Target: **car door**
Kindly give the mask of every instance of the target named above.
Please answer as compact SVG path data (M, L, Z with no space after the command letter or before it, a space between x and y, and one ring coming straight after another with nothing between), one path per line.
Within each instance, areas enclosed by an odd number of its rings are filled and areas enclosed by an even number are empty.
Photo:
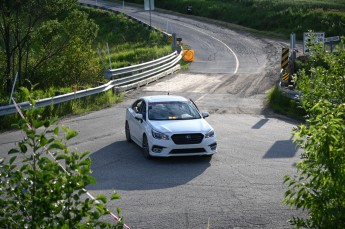
M140 99L133 103L132 108L131 106L130 113L131 113L130 118L129 125L131 133L131 136L140 146L142 142L143 124L143 120L136 119L135 116L137 114L143 114L143 119L146 119L145 115L146 113L146 105L144 100Z

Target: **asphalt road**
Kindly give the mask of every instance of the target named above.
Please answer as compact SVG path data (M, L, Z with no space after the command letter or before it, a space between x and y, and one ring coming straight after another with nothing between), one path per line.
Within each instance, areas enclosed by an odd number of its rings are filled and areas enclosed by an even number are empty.
M60 119L60 124L79 130L79 136L70 143L70 147L82 151L87 150L91 152L93 174L97 181L96 185L88 187L91 193L109 195L114 189L123 197L107 206L113 210L120 207L126 223L132 228L196 228L289 228L287 221L292 215L300 213L281 204L286 188L282 184L284 175L293 174L301 152L292 142L290 132L298 123L275 114L265 107L265 93L274 85L279 69L279 57L281 48L286 42L255 36L242 31L236 31L184 17L152 12L152 24L163 29L169 28L177 33L196 52L195 61L187 71L168 76L162 80L126 94L125 101L110 108L84 115ZM145 95L164 94L168 93L191 97L203 111L208 111L212 114L207 120L215 129L218 139L218 153L211 159L202 157L172 158L146 160L138 146L126 142L124 132L125 110L137 97ZM13 131L0 134L0 156L4 156L9 148L22 138L20 131ZM124 11L136 17L148 20L148 13L140 9L125 5ZM106 3L106 7L114 7L123 10L121 5Z

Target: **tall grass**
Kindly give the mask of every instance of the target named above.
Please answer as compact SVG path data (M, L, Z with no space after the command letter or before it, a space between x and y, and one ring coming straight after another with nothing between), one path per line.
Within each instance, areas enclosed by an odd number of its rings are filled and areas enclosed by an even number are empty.
M282 94L282 92L276 87L274 87L269 93L268 95L269 105L271 109L277 113L288 116L289 117L297 120L304 121L305 117L306 114L304 109L300 106L299 102L291 99Z
M109 45L110 57L112 64L112 68L118 68L149 61L169 54L172 52L171 45L166 40L163 35L152 30L150 30L135 21L127 19L123 14L116 14L105 11L92 9L93 8L83 7L82 9L87 12L90 16L99 25L99 31L95 46L101 50L102 55L105 60L108 60L108 52L106 48L106 42ZM106 67L110 67L107 61L104 62L107 62Z

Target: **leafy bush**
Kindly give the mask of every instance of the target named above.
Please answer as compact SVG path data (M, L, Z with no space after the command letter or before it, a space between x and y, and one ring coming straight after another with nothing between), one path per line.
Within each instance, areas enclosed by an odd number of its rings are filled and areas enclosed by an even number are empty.
M123 228L123 222L121 217L116 225L101 220L102 215L112 217L109 211L105 206L107 199L104 195L100 195L93 199L88 196L85 187L96 182L94 178L90 176L91 172L91 160L87 156L89 152L80 153L67 147L67 142L79 133L66 127L60 127L55 125L57 118L43 118L39 109L34 108L35 101L30 98L33 109L25 111L25 118L20 120L17 125L25 134L25 138L17 144L17 148L10 149L9 154L19 156L13 156L7 161L0 159L0 228L7 228ZM110 199L118 199L119 195L114 193Z
M338 50L338 54L324 53L316 44L314 48L310 60L312 62L310 71L299 71L297 79L297 83L298 89L302 91L302 105L307 113L307 118L306 123L297 127L293 132L294 138L297 143L304 151L300 158L302 159L297 165L297 174L293 176L286 175L285 182L288 186L285 196L284 203L307 211L309 216L305 218L298 216L291 219L292 224L298 227L317 228L344 228L345 222L345 127L345 54L344 43L342 43Z

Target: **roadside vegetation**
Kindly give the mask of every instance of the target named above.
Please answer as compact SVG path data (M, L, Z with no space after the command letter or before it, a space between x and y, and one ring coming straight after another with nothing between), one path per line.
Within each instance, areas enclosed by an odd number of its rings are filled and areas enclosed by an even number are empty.
M120 209L117 209L117 222L114 222L114 217L106 206L108 199L105 195L90 196L86 189L87 185L97 183L91 175L91 160L88 156L89 152L81 152L68 148L67 142L78 135L77 131L56 125L57 116L44 116L41 109L34 108L35 102L27 89L23 89L24 93L28 95L33 108L24 112L25 118L18 122L17 127L23 131L25 137L16 143L16 147L9 151L9 157L0 159L0 228L124 228L124 222L120 215ZM114 191L109 199L114 200L121 198Z
M119 68L144 62L150 61L171 53L171 45L161 34L154 31L151 31L135 21L130 20L122 14L115 14L86 7L82 7L83 11L87 13L89 16L99 27L98 35L95 41L95 43L102 52L104 62L109 64L106 47L106 43L108 43L110 50L110 56L113 69ZM95 59L99 60L98 55ZM108 64L105 66L109 68Z
M38 7L35 0L23 2L9 3L1 2L0 35L0 106L8 105L14 78L18 71L18 77L13 96L17 102L27 101L27 96L18 88L25 87L31 90L33 84L35 89L32 93L35 99L46 98L66 93L73 92L73 88L79 90L97 86L106 82L103 75L104 69L109 67L107 44L108 43L112 69L118 68L153 60L171 53L171 46L161 34L151 31L134 21L127 19L124 15L78 6L76 0L48 2ZM79 113L103 108L121 100L122 95L117 95L111 91L101 94L79 99L45 108L44 114L55 112L60 116ZM0 116L0 130L8 129L13 122L19 119L18 115ZM98 49L105 65L103 65L99 55Z
M333 36L345 34L345 2L342 0L311 0L307 1L303 0L296 0L292 1L286 0L248 0L244 1L232 0L216 0L212 1L204 0L172 0L168 1L155 1L155 7L182 13L187 15L187 7L190 3L193 8L193 15L217 20L235 24L261 31L272 32L279 36L288 37L290 33L295 32L298 39L303 39L303 33L310 30L317 31L321 31L325 32L327 36ZM139 4L143 4L143 0L128 0L125 2L130 2Z
M339 46L335 53L324 52L322 46L314 45L313 52L305 66L305 68L300 70L296 75L297 89L302 92L300 104L306 112L305 123L296 127L293 132L294 138L298 146L304 150L301 156L301 160L296 166L298 174L285 176L285 184L289 187L285 194L284 204L304 210L308 213L308 217L295 216L291 219L291 223L298 228L302 227L309 228L344 228L345 222L345 148L345 44L344 40Z
M300 121L305 121L305 117L306 113L304 109L301 105L300 102L289 98L280 91L278 87L273 87L268 94L268 100L270 108L275 112Z

